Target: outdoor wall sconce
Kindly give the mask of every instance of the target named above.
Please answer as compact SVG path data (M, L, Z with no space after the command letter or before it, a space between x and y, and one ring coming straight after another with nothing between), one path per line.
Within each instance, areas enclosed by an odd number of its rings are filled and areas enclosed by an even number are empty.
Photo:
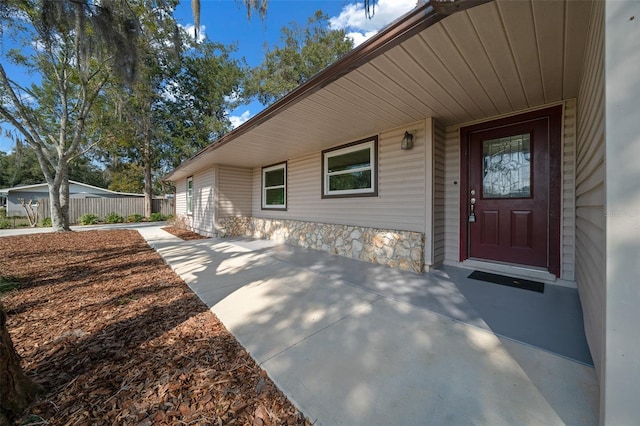
M414 138L413 134L408 132L406 130L403 138L401 142L401 149L404 150L409 150L413 148L413 138Z

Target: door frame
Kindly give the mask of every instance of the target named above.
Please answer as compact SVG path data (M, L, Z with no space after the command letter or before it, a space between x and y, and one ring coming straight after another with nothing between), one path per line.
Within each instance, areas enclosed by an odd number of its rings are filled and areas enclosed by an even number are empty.
M550 174L548 182L549 200L548 210L549 218L547 234L547 270L558 278L560 277L561 227L561 215L562 173L561 165L562 159L562 128L563 104L555 106L467 126L460 129L460 262L469 259L469 224L468 219L470 212L468 200L469 184L469 146L471 135L477 132L508 126L528 121L540 119L547 119L549 132L548 136L549 144L549 168Z

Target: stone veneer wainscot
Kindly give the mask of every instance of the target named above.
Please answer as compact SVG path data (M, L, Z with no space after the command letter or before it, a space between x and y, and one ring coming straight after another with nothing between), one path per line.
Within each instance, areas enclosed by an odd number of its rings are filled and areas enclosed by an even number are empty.
M421 273L424 265L424 234L417 232L380 229L356 226L331 224L290 220L283 220L248 217L227 217L219 220L217 232L218 237L227 237L242 236L281 241L292 245L319 250L368 262L376 263L395 268Z

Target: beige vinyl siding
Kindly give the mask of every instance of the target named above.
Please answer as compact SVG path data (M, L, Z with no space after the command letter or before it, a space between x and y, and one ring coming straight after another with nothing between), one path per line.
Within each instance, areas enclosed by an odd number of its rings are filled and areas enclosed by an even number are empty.
M176 209L176 216L181 217L179 216L184 216L187 214L186 207L187 183L187 177L177 182L176 183L175 203Z
M287 211L270 211L261 209L261 168L254 168L253 173L253 217L289 219L324 223L356 225L367 227L425 232L425 131L424 122L419 122L379 134L378 151L378 196L325 199L321 199L321 153L317 152L288 160L287 195ZM414 146L412 150L402 151L399 146L405 130L414 133ZM353 141L345 140L345 144Z
M442 264L445 257L446 202L445 197L446 167L445 168L446 146L446 136L444 127L438 121L434 120L434 126L433 133L434 135L433 164L433 262L434 266Z
M444 184L444 210L445 214L444 225L444 262L451 264L459 263L460 253L459 247L460 241L460 188L459 184L460 174L460 152L459 129L462 126L450 126L445 129L444 164L444 175L445 179Z
M577 104L575 98L566 102L564 108L563 131L562 170L562 188L561 257L561 279L569 281L575 281L575 150L577 118L576 110Z
M234 216L252 216L252 180L253 170L249 168L241 168L226 166L218 166L218 218Z
M605 216L604 212L605 194L604 184L605 168L604 148L605 136L604 98L603 15L604 4L596 2L594 7L579 91L577 111L576 189L576 280L583 309L586 335L597 371L601 371L603 361L605 322Z
M562 200L563 216L561 224L561 279L568 281L574 281L575 257L575 222L574 218L575 204L574 194L575 166L576 112L576 100L568 100L564 105L563 128L563 147L562 151L563 159L562 168L563 177ZM460 243L459 231L460 227L460 150L459 129L477 122L450 126L445 129L444 168L444 262L448 264L459 263ZM504 115L490 119L506 117ZM540 108L551 106L547 105Z
M215 184L217 171L215 167L211 167L194 174L193 179L193 211L190 220L191 226L194 231L205 235L212 236L215 232L215 215L216 197Z

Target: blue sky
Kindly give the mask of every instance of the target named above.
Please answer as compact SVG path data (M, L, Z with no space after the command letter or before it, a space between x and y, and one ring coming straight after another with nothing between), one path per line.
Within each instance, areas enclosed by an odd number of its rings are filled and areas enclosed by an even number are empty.
M379 0L372 20L366 18L362 2L348 0L269 0L267 14L263 21L255 12L250 20L247 19L247 13L241 1L231 0L201 0L201 32L206 34L212 41L228 44L236 43L238 49L236 57L244 57L249 66L258 66L264 58L265 45L273 46L279 41L281 28L294 21L303 26L316 10L324 11L330 18L332 27L345 29L356 45L362 42L382 28L408 11L416 5L416 0ZM229 111L229 116L234 126L241 124L265 108L261 104L254 102L248 105L243 105L233 111ZM180 2L175 14L179 24L193 32L193 20L190 0ZM13 148L13 142L0 134L0 151L10 152ZM7 69L10 78L11 69Z

